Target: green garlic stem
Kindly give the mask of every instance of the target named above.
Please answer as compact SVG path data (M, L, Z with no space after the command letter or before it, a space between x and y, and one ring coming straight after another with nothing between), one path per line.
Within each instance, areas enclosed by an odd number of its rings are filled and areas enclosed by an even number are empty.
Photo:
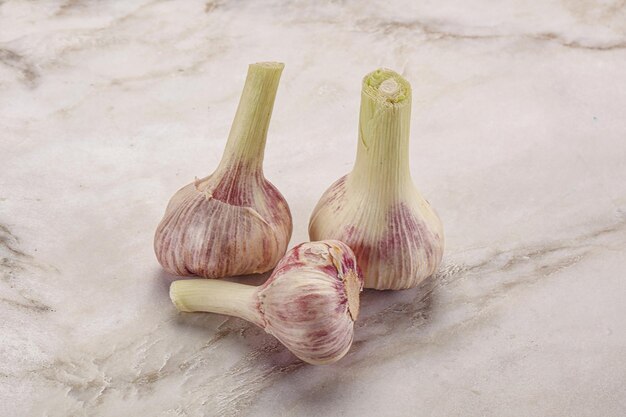
M412 186L409 164L409 142L411 107L411 88L409 83L400 75L390 70L377 70L367 75L363 82L359 126L359 140L355 165L351 176L351 181L361 187L377 194L377 201L392 202Z
M175 280L170 287L170 298L178 310L185 312L209 312L238 317L263 327L263 320L257 306L256 291L257 287L225 281L209 279Z
M244 163L249 169L262 169L263 158L268 130L280 78L284 64L275 62L253 63L249 67L245 84L230 132L220 167L227 170L234 164Z

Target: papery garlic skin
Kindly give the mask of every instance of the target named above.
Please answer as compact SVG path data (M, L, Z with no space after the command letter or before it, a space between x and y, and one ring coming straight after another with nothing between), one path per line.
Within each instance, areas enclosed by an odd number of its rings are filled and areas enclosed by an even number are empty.
M353 341L353 324L359 314L359 293L363 287L363 280L357 269L356 259L351 249L342 242L329 240L318 242L304 243L293 248L277 266L275 270L258 294L267 332L273 335L291 350L299 358L313 364L322 364L334 362L346 354Z
M287 203L282 195L263 175L262 164L268 128L283 64L279 63L260 63L250 65L248 75L222 160L214 173L182 188L171 198L164 216L155 233L154 246L157 259L166 270L177 275L194 275L210 278L214 278L266 272L274 267L286 251L292 230L292 219Z
M311 240L334 239L343 241L353 249L364 276L366 288L399 290L414 287L436 272L441 262L444 248L443 226L435 211L416 189L410 175L408 151L411 109L411 89L409 83L398 74L390 70L380 69L367 75L363 82L357 158L352 172L336 181L322 196L310 218L309 233Z
M353 341L354 324L359 312L359 294L363 287L363 279L359 272L354 254L350 248L342 242L330 240L326 241L303 243L291 249L279 263L266 283L258 287L221 281L205 280L183 280L172 283L169 296L180 311L205 311L241 317L258 325L274 336L299 358L311 364L327 364L337 361L347 353Z

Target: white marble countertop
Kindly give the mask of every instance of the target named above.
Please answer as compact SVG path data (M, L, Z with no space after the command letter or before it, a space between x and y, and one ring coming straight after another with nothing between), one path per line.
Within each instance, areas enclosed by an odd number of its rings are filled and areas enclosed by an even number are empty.
M0 416L626 416L626 4L620 0L598 2L574 0L532 2L479 0L439 2L286 1L130 2L47 1L41 2L2 0L0 10ZM350 170L355 157L360 80L368 72L382 65L400 71L414 86L411 157L414 181L444 219L447 246L441 273L422 287L404 292L365 292L355 343L348 355L334 366L305 366L263 331L240 320L210 314L178 315L166 295L170 277L160 269L152 250L153 233L168 200L180 186L215 169L225 142L249 63L268 59L286 62L265 152L265 174L286 196L294 216L293 244L307 240L307 218L328 184Z

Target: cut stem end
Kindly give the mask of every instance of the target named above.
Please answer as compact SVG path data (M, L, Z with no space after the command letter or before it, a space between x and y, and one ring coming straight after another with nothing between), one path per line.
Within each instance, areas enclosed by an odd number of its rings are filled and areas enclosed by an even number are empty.
M393 78L389 78L381 83L379 87L379 90L382 95L389 97L393 97L397 94L400 89L399 85Z
M250 64L251 69L252 68L257 67L266 69L271 70L275 70L282 71L284 67L284 63L278 62L257 62L259 63Z
M186 289L187 286L184 284L180 285L185 281L181 280L182 281L175 281L170 285L169 295L171 300L177 309L182 312L191 312L196 311L188 307L184 301L185 300L185 296L188 292Z
M400 105L407 102L410 102L411 92L410 84L400 74L388 69L381 68L369 74L364 78L363 85L363 91L372 98L387 105Z

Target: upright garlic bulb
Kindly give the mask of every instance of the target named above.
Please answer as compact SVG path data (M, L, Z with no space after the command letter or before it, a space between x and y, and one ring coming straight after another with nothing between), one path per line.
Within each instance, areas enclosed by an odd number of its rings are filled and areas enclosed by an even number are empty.
M215 172L182 188L171 198L164 216L155 233L154 246L157 259L166 270L176 275L195 275L211 278L267 272L274 267L285 252L292 233L292 219L287 203L278 190L264 178L262 166L267 133L280 76L284 65L280 63L258 63L250 65L244 88L221 162Z
M330 241L303 243L291 249L279 263L266 283L257 287L224 281L206 280L181 280L173 282L170 288L170 297L178 310L188 312L199 311L212 312L240 317L261 327L274 336L299 358L311 364L327 364L338 360L346 354L353 341L353 324L359 314L359 294L363 286L352 250L342 242Z
M310 220L309 231L311 240L334 239L343 241L353 249L363 273L366 288L385 289L403 289L416 286L427 277L436 272L442 257L444 245L443 227L439 218L429 204L415 188L410 175L408 151L411 109L411 86L405 79L391 70L379 69L367 75L363 80L357 158L352 172L338 180L324 193L313 212Z

